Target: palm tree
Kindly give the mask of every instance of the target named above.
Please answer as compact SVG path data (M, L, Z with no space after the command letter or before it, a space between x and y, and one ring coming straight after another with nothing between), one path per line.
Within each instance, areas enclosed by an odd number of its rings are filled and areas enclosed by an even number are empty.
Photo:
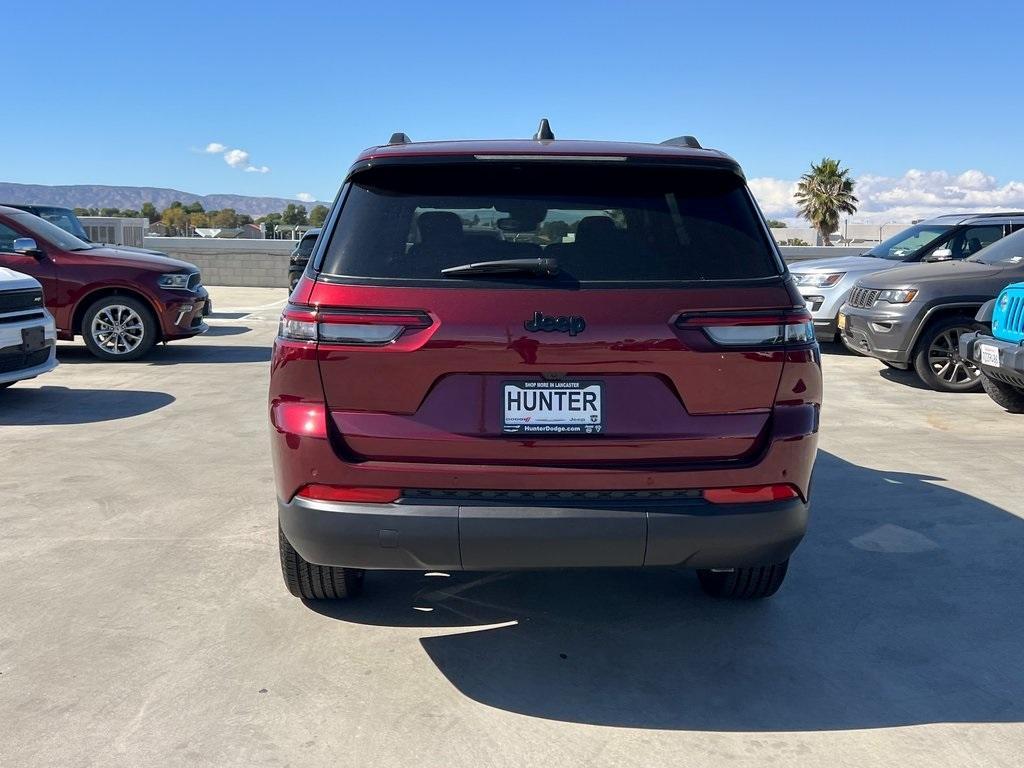
M803 175L794 195L800 214L810 222L818 232L824 245L830 245L829 236L838 229L840 213L845 213L851 215L856 212L857 197L853 196L854 182L849 177L849 169L840 169L840 161L826 157L816 164L812 163L810 172Z

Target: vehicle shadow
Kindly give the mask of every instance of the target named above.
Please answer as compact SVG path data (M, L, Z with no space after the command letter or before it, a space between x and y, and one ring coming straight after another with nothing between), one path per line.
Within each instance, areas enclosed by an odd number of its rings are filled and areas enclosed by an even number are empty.
M246 346L218 345L183 341L164 345L157 345L149 353L138 360L112 363L99 360L90 353L85 346L58 345L58 358L61 364L140 365L209 364L268 362L271 358L271 346Z
M840 356L857 357L859 355L848 348L841 342L819 342L819 346L822 353L825 354Z
M83 424L116 420L140 415L160 409L176 401L173 396L164 392L132 390L74 389L58 386L45 386L37 388L20 388L16 386L0 392L0 426L29 426Z
M459 627L458 633L430 633L419 641L440 672L465 696L499 709L558 721L637 728L725 731L799 731L887 727L940 722L1018 722L1024 719L1024 546L1024 520L981 500L933 483L941 478L868 469L822 453L816 468L812 530L794 557L787 582L775 598L754 603L705 599L692 576L684 571L578 571L427 576L405 573L369 573L364 597L348 603L309 602L311 609L338 620L371 625L432 628Z
M203 335L206 337L213 337L241 335L250 332L253 328L246 326L231 326L211 325Z
M929 391L935 391L924 383L913 369L903 370L884 366L878 373L882 378L902 385L917 389ZM958 393L946 393L949 394L960 394Z

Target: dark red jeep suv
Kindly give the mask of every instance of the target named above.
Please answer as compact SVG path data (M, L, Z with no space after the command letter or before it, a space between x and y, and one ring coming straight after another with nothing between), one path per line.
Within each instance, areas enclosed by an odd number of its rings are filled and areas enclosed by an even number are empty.
M0 205L0 265L31 275L41 283L47 309L53 314L60 339L70 340L81 334L90 352L104 361L128 361L143 356L157 342L191 337L208 330L204 318L212 308L196 266L159 253L90 244L48 221L19 209Z
M552 140L544 124L533 140L412 143L402 134L361 154L348 173L309 265L284 312L274 350L269 397L283 573L291 593L307 599L344 598L358 592L366 569L487 570L580 567L678 566L696 569L705 591L723 597L767 597L779 589L793 551L805 533L821 400L820 356L810 318L735 161L688 136L659 145Z

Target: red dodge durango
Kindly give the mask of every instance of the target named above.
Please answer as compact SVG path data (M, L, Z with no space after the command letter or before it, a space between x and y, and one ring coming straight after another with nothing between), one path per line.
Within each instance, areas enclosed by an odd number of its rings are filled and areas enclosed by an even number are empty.
M694 568L705 591L718 597L763 598L777 591L806 528L821 399L820 355L810 317L734 159L686 137L654 144L554 140L545 121L533 140L412 143L403 133L361 154L348 172L312 257L283 314L273 353L269 401L284 578L292 594L307 599L341 599L359 592L366 569L465 570L664 566Z
M208 330L204 318L211 309L206 289L202 286L199 270L192 264L160 254L88 243L50 222L22 210L0 205L0 265L31 275L42 284L46 307L54 317L60 339L69 340L81 334L90 352L101 360L130 361L147 353L155 343L191 337Z

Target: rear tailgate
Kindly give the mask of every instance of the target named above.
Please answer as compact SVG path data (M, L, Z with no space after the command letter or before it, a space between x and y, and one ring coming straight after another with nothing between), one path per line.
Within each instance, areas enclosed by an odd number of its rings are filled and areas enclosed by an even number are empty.
M448 290L374 288L320 284L317 303L340 307L417 310L430 316L430 327L405 332L399 344L363 349L320 342L319 357L326 402L349 459L425 462L620 465L736 459L754 450L771 411L783 365L782 351L733 351L712 347L698 330L677 328L673 323L679 315L746 307L785 307L790 297L781 285L726 292L716 290L623 292L598 290L573 292L481 290L459 291L457 302ZM502 415L504 386L507 382L596 381L603 385L602 426L600 433L538 436L504 433ZM559 332L528 332L523 325L537 312L585 318L586 330L574 336Z

